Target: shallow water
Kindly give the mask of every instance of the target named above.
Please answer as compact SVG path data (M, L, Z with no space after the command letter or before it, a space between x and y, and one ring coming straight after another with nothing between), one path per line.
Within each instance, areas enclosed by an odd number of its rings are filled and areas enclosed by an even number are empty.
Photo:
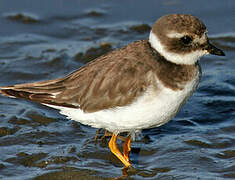
M14 1L3 0L0 4L0 86L50 79L65 75L76 69L92 59L115 48L119 48L137 39L146 39L151 26L156 19L163 15L171 13L190 13L200 18L207 26L212 43L225 51L226 57L207 56L201 59L203 75L201 82L197 91L180 112L173 120L161 127L145 130L132 145L131 160L135 169L127 172L129 176L125 179L204 179L235 179L235 71L235 1L231 0L221 1L208 1L176 0L144 1L140 0L130 1L99 0L76 0L72 1L60 0L49 0L33 1L28 0ZM57 111L36 103L0 96L0 179L93 179L108 179L122 176L122 165L110 152L105 141L94 142L96 129L88 127L67 119Z

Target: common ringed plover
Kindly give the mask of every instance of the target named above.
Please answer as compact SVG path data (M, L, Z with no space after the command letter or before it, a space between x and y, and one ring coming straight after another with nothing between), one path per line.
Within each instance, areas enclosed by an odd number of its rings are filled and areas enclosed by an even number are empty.
M129 158L131 139L131 135L143 129L161 126L166 123L174 117L183 105L196 89L201 75L200 66L198 62L201 56L208 54L212 54L220 56L224 56L223 51L210 44L208 39L206 26L197 18L191 15L177 14L170 14L162 17L155 22L150 33L148 40L142 40L134 42L120 49L115 50L99 57L68 75L57 79L38 82L1 87L0 92L4 95L12 97L28 99L48 106L60 110L60 113L75 121L97 128L103 128L112 133L112 136L109 142L109 148L121 161L127 167L131 166ZM126 139L123 146L123 153L120 152L116 142L118 134L122 132L128 132L131 134Z

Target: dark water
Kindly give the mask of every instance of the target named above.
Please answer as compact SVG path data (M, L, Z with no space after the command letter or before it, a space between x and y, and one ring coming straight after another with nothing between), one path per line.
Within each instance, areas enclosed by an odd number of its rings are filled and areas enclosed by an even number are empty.
M92 59L115 48L121 47L137 39L146 39L151 26L156 19L163 15L171 13L190 13L200 18L207 26L213 43L225 51L226 57L207 56L201 59L203 76L198 90L174 119L162 127L143 131L142 135L132 145L131 160L135 169L129 172L127 179L157 179L161 180L200 179L206 180L235 179L235 39L235 1L231 0L218 1L169 0L149 1L137 0L133 1L95 0L42 0L38 1L26 0L1 0L0 6L0 86L51 79L67 74ZM94 142L96 129L85 126L67 119L57 111L35 103L0 96L0 179L38 179L104 179L120 177L122 173L122 165L110 152L105 141Z

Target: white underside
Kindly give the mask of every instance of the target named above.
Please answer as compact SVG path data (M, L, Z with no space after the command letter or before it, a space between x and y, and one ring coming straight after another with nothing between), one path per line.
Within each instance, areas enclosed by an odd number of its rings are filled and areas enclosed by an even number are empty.
M70 119L77 121L83 124L91 126L97 128L103 128L111 132L136 132L140 130L152 127L156 127L166 123L174 117L186 100L190 97L192 93L195 89L198 83L199 79L199 72L198 76L191 82L187 84L183 90L174 91L168 88L163 87L163 85L158 81L156 82L158 89L156 93L151 86L146 92L146 93L131 104L127 106L114 108L91 113L85 113L79 109L70 108L44 104L56 109L59 109L61 114L66 115Z

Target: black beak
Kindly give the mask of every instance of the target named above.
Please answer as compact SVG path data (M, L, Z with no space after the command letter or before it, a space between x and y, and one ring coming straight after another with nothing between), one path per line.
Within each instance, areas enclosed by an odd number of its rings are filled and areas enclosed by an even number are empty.
M221 56L225 56L225 53L221 50L216 47L208 42L206 45L205 50L207 50L209 54L211 54Z

